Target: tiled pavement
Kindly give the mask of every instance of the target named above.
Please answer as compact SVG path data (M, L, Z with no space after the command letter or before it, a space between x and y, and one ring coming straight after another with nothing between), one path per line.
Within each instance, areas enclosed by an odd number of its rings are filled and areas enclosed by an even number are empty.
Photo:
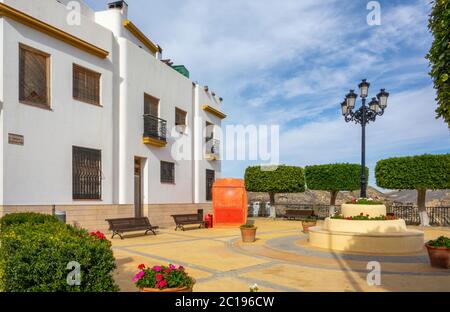
M185 266L197 282L193 291L213 291L218 292L249 291L249 286L257 283L262 291L413 291L450 291L450 271L435 269L429 266L425 249L422 254L390 256L375 256L330 252L309 247L306 236L300 232L301 223L292 221L258 219L255 223L258 227L257 236L258 240L252 244L241 243L239 228L219 229L195 229L184 232L176 232L171 229L162 229L157 236L128 235L124 240L113 239L113 247L118 267L115 273L115 277L122 291L137 291L131 280L137 270L136 266L142 263L150 266L171 263ZM369 286L366 280L368 272L366 264L370 261L380 261L382 273L381 286ZM426 241L444 234L450 237L450 229L436 228L424 229Z

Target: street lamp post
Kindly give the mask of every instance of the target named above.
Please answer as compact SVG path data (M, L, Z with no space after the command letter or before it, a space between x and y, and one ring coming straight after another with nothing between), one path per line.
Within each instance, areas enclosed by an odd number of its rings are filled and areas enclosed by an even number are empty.
M375 122L377 116L382 116L387 106L387 101L390 94L383 89L382 89L376 98L372 98L371 102L366 107L366 102L370 85L364 78L359 85L360 96L362 100L362 105L358 110L354 111L355 106L358 95L352 90L347 94L343 103L341 103L342 112L346 122L354 122L361 125L362 129L361 160L361 198L367 198L367 180L365 168L366 168L365 161L365 151L366 147L365 136L366 130L365 132L366 125L371 122Z

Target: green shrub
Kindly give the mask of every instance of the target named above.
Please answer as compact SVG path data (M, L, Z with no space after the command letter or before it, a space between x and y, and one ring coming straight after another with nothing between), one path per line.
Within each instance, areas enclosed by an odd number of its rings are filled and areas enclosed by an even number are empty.
M12 225L18 225L27 223L28 224L35 224L52 223L56 223L60 221L55 217L56 216L34 213L15 213L6 215L0 219L0 230L6 230L6 228Z
M378 186L383 188L401 190L429 189L434 190L450 188L450 154L444 154L442 155L427 155L404 157L399 157L381 160L377 163L375 171L376 181Z
M436 247L445 247L450 249L450 238L448 237L442 236L438 238L439 239L429 241L428 244L429 246Z
M269 192L271 204L274 204L274 197L276 193L297 193L305 191L305 181L303 168L291 166L278 166L276 170L270 170L270 167L253 166L255 167L247 167L245 174L245 180L246 190L252 192Z
M117 291L118 287L113 280L112 273L115 268L115 262L109 241L98 239L97 236L89 235L87 231L57 222L32 223L37 219L32 217L30 223L19 222L15 224L11 224L1 231L0 238L0 286L3 291L10 292L102 292ZM73 268L67 269L68 263L75 261L81 265L81 286L70 286L67 282L67 277ZM15 220L24 220L20 216Z
M353 191L361 189L361 165L357 164L346 164L331 164L311 166L306 166L305 171L307 189L314 190L329 191L331 196L330 201L330 205L335 205L336 199L339 191ZM369 173L368 168L366 168L366 177L368 181Z
M378 186L386 189L407 190L417 190L417 202L418 208L421 212L421 225L429 225L428 217L425 218L426 214L426 191L431 190L446 189L450 188L450 154L444 154L442 155L426 155L406 157L400 157L381 160L377 163L375 171L376 181Z
M435 37L429 52L426 56L430 62L431 69L430 76L432 77L437 94L436 100L438 104L438 107L436 111L438 118L442 117L446 122L450 129L450 45L449 41L450 35L450 0L437 0L431 1L432 5L432 9L429 20L429 29Z

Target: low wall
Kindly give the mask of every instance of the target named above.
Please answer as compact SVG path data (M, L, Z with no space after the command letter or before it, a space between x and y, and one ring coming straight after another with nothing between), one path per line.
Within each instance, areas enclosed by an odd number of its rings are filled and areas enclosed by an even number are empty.
M8 206L0 206L0 217L11 213L32 212L46 214L52 214L53 208L57 211L66 211L66 224L77 225L83 227L90 231L95 231L99 230L104 232L108 230L108 225L105 219L126 218L134 216L134 205L58 205L54 206L50 205L33 206L23 205L12 205ZM150 218L151 224L163 227L173 227L174 223L171 215L176 214L184 214L197 213L197 209L204 209L204 215L212 212L212 205L209 203L205 204L166 204L144 205L144 215Z
M162 227L175 227L174 221L171 215L182 214L196 214L198 209L204 209L204 216L212 212L212 203L206 203L204 204L160 204L144 205L144 215L149 217L150 221L152 225L156 225Z
M80 226L90 231L94 231L98 230L103 231L108 231L108 225L105 219L114 218L119 218L134 217L134 205L58 205L54 206L50 205L44 205L40 206L3 206L0 210L0 216L12 213L31 212L46 214L52 214L53 206L56 211L66 211L66 223L68 224Z

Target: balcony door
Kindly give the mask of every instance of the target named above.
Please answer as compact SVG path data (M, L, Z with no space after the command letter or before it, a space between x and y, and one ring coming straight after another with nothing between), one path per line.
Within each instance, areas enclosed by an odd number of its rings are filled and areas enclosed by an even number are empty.
M143 160L141 158L135 157L134 162L134 199L135 213L135 217L138 218L143 216L143 209L142 188L143 185L142 180L142 164Z

